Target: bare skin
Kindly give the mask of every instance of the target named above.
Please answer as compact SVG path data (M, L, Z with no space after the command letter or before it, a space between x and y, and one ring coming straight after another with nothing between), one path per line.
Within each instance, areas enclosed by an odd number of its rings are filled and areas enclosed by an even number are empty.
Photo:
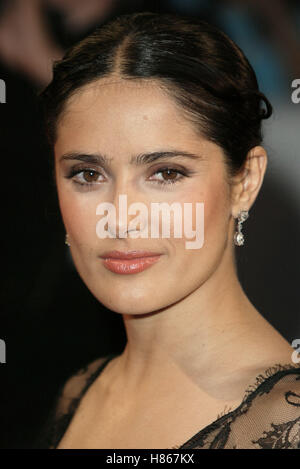
M168 96L160 90L155 82L139 83L125 82L115 77L86 87L71 98L59 123L55 152L56 179L61 212L69 238L72 257L81 277L94 296L108 308L122 315L127 335L127 343L122 355L110 362L88 391L58 447L64 448L168 448L182 444L202 428L210 424L225 407L235 408L241 403L245 390L258 374L277 363L292 364L291 355L294 350L272 325L266 321L245 294L239 282L235 268L233 239L236 223L234 218L240 210L251 210L262 184L267 164L267 154L262 146L250 149L243 172L229 183L226 174L223 149L199 135ZM118 207L118 194L127 194L128 204L138 201L149 206L151 202L205 202L205 243L198 251L185 249L185 238L134 239L128 238L100 239L95 235L96 207L101 201L109 201ZM158 263L138 274L120 275L106 270L99 259L99 254L112 249L126 250L141 249L157 251L162 254ZM197 153L202 158L190 160L181 156L141 166L129 164L132 155L171 148ZM99 165L64 159L63 155L74 151L85 153L102 153L111 158L109 169ZM192 174L171 185L161 186L159 172L165 165L175 170L179 166L191 170ZM74 166L95 171L91 186L79 185L85 180L82 172L71 178L66 177Z

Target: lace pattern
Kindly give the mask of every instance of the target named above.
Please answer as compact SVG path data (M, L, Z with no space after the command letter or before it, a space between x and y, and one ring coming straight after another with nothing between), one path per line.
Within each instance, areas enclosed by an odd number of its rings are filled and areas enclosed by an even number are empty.
M234 410L225 408L223 412L217 416L216 420L198 432L183 444L171 447L171 449L265 449L300 449L300 364L289 365L276 364L268 368L262 373L258 375L245 391L241 404ZM106 364L117 355L113 354L104 359L100 359L100 365L87 375L88 366L81 369L77 376L82 378L80 391L77 396L70 399L69 403L62 408L58 405L63 386L59 389L55 403L35 446L39 448L51 448L55 449L58 445L69 425L82 397L88 388L101 372Z

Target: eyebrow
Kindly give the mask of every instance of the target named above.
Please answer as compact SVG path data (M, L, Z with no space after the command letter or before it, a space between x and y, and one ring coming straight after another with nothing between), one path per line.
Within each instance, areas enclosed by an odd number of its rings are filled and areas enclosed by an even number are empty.
M174 157L183 157L188 158L194 160L199 160L204 158L201 155L182 150L160 150L162 151L157 151L139 154L131 157L130 162L131 165L144 165L149 164L156 161ZM70 160L76 160L81 161L92 164L99 164L103 166L109 166L114 158L109 158L107 155L99 153L92 153L69 152L62 155L59 160L61 161Z

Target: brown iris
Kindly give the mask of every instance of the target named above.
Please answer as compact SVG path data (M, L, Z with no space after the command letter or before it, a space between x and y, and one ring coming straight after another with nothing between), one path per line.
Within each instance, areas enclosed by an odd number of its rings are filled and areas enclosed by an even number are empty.
M160 171L164 178L164 179L169 180L177 179L176 178L177 176L177 172L175 170L171 169L166 169L161 171ZM170 177L165 178L165 174L167 174L167 176L172 176Z
M90 170L85 170L87 171L83 171L83 176L85 180L85 181L90 182L96 182L99 176L99 175L96 171Z

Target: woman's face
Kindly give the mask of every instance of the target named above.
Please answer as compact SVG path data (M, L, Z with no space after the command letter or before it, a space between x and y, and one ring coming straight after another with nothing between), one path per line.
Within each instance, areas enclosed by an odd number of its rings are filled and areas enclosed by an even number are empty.
M225 250L232 247L231 224L230 187L226 180L226 171L223 152L221 148L199 136L172 100L153 82L142 83L104 79L83 88L70 98L58 124L55 152L55 170L60 207L65 227L68 234L73 261L81 278L96 298L109 309L124 314L142 314L152 312L173 304L201 287L219 267ZM203 230L204 240L202 247L195 249L187 248L186 241L196 241L185 235L184 226L185 221L182 217L182 237L174 237L174 218L170 218L170 236L162 237L162 218L159 225L159 237L152 237L150 228L152 203L165 203L169 206L175 202L180 205L184 214L184 203L188 203L192 210L192 228ZM100 256L111 250L126 251L143 250L159 253L158 261L145 270L128 274L115 273L104 266L105 262ZM127 195L127 210L134 202L140 202L147 211L128 215L128 225L140 213L141 221L134 234L147 233L148 237L120 237L125 225L118 222L119 206L119 195ZM116 209L116 223L109 226L111 235L116 228L116 237L100 237L95 228L103 216L95 211L103 202L110 202ZM177 156L154 159L144 158L135 163L135 158L140 154L176 151ZM204 215L204 227L195 216L197 204L203 203ZM87 159L87 155L106 156L106 163L94 157ZM181 152L193 154L195 158L183 156Z

